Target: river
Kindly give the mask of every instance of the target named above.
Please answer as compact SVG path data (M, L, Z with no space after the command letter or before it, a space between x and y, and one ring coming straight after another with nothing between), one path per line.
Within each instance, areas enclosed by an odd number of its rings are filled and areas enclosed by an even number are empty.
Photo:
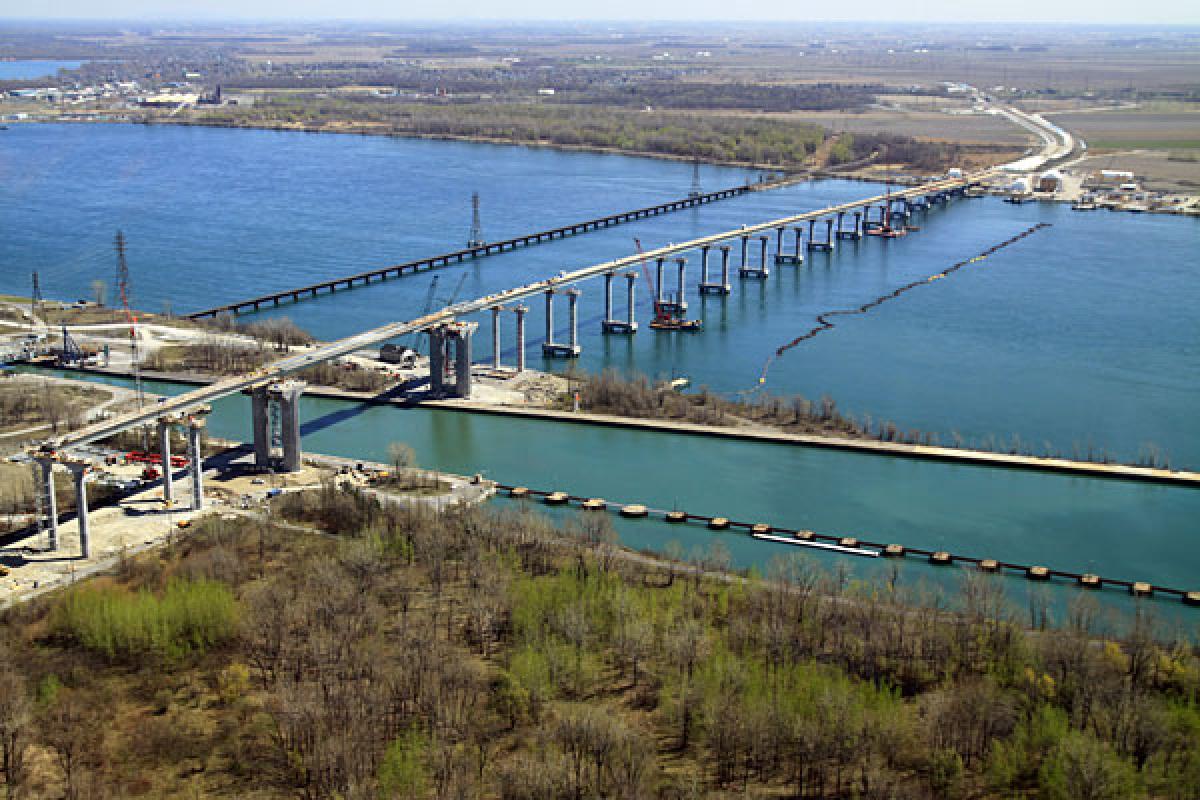
M1177 467L1200 467L1200 418L1193 412L1200 392L1200 221L1166 216L1071 212L1064 204L1010 204L986 199L957 201L918 216L922 230L901 240L845 243L834 254L810 254L806 266L777 268L765 283L738 281L730 298L696 296L697 260L691 262L687 299L707 324L699 336L641 333L632 338L600 335L601 283L586 284L581 302L582 369L610 366L656 375L679 374L724 393L750 389L774 349L810 327L821 310L856 306L911 280L930 276L1040 221L1052 226L970 267L860 316L789 352L772 366L765 388L780 394L831 395L845 411L978 444L1017 437L1026 446L1070 455L1106 451L1131 461L1154 445ZM281 132L114 125L15 125L0 138L0 292L27 293L33 269L49 297L88 297L94 279L113 284L112 234L120 226L129 239L134 305L183 311L461 247L470 227L470 192L480 191L485 237L495 239L683 196L691 181L691 165L669 161L520 147ZM635 236L649 247L874 194L879 186L847 181L822 181L751 195L441 270L438 302L471 297L631 252ZM432 278L424 274L279 309L324 339L420 313ZM742 170L704 167L700 176L706 189L738 184L748 177ZM531 366L561 369L564 363L540 361L541 301L529 319ZM476 354L491 352L486 323L476 338ZM649 317L647 287L639 280L640 318ZM513 337L509 318L503 346L511 361Z

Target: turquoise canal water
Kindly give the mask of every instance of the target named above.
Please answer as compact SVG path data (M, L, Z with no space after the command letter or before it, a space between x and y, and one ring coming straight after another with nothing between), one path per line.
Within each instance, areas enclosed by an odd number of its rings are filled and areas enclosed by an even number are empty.
M13 80L37 78L55 75L60 69L73 70L78 68L85 62L79 61L45 60L16 60L12 61L0 61L0 80Z
M780 267L763 283L736 280L731 298L696 297L697 259L689 265L688 300L706 328L696 335L639 333L636 337L601 336L602 282L586 283L581 304L582 369L610 366L657 375L680 374L725 393L750 389L772 351L807 329L821 310L857 306L912 280L931 275L1041 221L1052 226L989 258L861 316L849 318L773 363L765 386L776 394L832 395L844 410L980 445L1017 436L1027 446L1083 455L1104 450L1131 460L1152 442L1178 467L1200 468L1200 279L1200 221L1164 216L1072 212L1062 204L1011 205L990 199L960 200L917 217L922 230L901 240L845 243L833 254L810 254L803 268ZM496 239L683 196L690 186L691 165L655 160L515 147L273 132L130 126L11 125L0 141L0 292L26 293L35 268L48 296L87 297L92 280L113 281L111 236L121 226L129 237L134 303L147 308L193 309L461 247L470 228L470 192L481 192L485 237ZM646 248L874 194L881 187L846 181L825 181L747 196L441 270L437 301L472 297L632 252L635 236ZM323 338L339 336L421 312L431 279L427 273L280 309ZM562 369L563 362L541 362L542 302L534 298L529 322L531 366ZM742 183L743 171L704 167L701 182L709 189ZM482 318L475 357L490 354L490 325ZM639 318L649 319L648 290L638 282ZM509 317L502 344L511 363L513 334Z
M1200 587L1200 554L1194 525L1200 517L1200 492L1189 489L1014 470L968 467L941 463L594 426L305 398L301 403L303 443L305 450L386 462L388 443L402 440L414 447L423 466L463 474L479 472L499 481L647 505L864 538L1019 563L1036 564L1187 589ZM738 567L766 567L774 556L802 553L820 563L848 565L855 577L885 576L893 561L842 556L691 526L674 526L655 520L631 521L612 516L624 544L660 551L676 540L688 554L722 542ZM246 441L250 436L248 398L237 396L217 401L208 424L213 435ZM931 567L915 558L902 562L902 580L909 587L924 583L952 591L962 571ZM1198 613L1166 598L1152 602L1156 615L1168 623L1195 628ZM1017 576L1002 579L1015 604L1024 605L1031 584ZM1050 589L1059 613L1080 591L1058 583ZM1119 591L1092 594L1113 610L1127 611L1131 605ZM150 382L147 391L172 395L188 387ZM103 382L128 385L127 381L99 378Z

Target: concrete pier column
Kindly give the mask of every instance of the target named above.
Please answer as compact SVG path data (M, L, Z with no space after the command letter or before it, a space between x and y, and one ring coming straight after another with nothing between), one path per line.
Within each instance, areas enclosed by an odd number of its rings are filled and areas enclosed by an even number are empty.
M502 310L500 306L495 306L491 308L492 316L492 351L493 369L499 369L501 365L500 324L500 315Z
M664 291L664 269L665 257L660 256L656 260L656 280L655 295L656 303L661 306L665 302Z
M826 242L830 249L832 249L834 237L832 232L834 222L832 218L826 220Z
M677 295L675 301L676 308L680 311L686 310L687 306L685 298L685 274L687 259L683 257L676 258L677 272Z
M580 290L574 288L567 291L569 311L569 330L568 347L573 351L578 351L578 328L577 324L578 320L577 304L579 295L581 294Z
M785 227L779 227L776 232L776 252L777 256L784 254L784 241Z
M759 237L760 243L760 268L765 275L769 271L767 258L768 254L769 237L765 235Z
M201 435L205 425L203 417L190 417L187 424L188 432L188 446L191 476L192 508L197 511L203 509L203 467L201 449Z
M445 329L440 325L432 328L427 331L430 340L429 357L430 383L430 393L434 396L441 396L444 392L445 356Z
M75 480L78 525L81 557L86 560L90 554L89 512L86 489L86 479L91 467L85 462L68 462L67 465Z
M547 289L545 293L546 306L545 321L546 334L545 335L545 345L553 345L554 341L553 304L554 289Z
M521 305L517 305L514 309L516 316L516 345L517 349L516 358L516 368L519 373L525 370L525 316L528 311L528 307Z
M798 226L794 228L795 238L795 251L794 255L798 264L802 258L802 228Z
M253 446L255 457L255 465L261 469L267 469L270 465L271 445L269 433L270 400L266 386L260 386L251 390L252 408L252 428Z
M814 234L815 220L811 219L808 222L808 238L810 249L814 242Z
M169 506L173 500L173 478L171 460L172 456L170 439L173 426L171 419L167 417L160 417L157 423L157 429L159 441L159 450L161 459L164 503Z
M721 245L720 248L722 256L721 275L721 284L725 287L729 287L729 265L731 246L727 245ZM728 293L728 288L725 289L726 293Z
M604 294L605 306L604 320L606 324L613 319L612 286L614 276L614 272L606 272L604 276L605 284Z
M305 386L302 381L286 380L271 386L270 395L277 404L280 412L280 430L282 457L279 468L284 472L295 472L301 468L302 456L299 414L299 399Z
M863 232L862 221L862 211L854 211L854 228L855 238L860 238Z
M739 268L744 270L748 265L748 247L749 235L743 235L740 237L741 241L741 245L740 252L741 256Z
M455 337L455 395L462 398L469 398L471 393L472 375L472 360L471 343L473 334L476 327L474 323L462 323Z
M637 277L637 273L633 272L628 272L625 276L627 280L627 325L630 332L635 332L637 328L635 317L635 292Z
M706 245L701 247L701 263L700 267L701 271L700 284L702 287L708 283L708 261L710 246Z
M845 212L839 211L836 216L836 231L838 238L841 238L843 231L843 221Z
M40 489L43 496L43 510L47 516L47 528L49 536L49 549L56 552L59 546L57 501L55 491L53 469L56 459L48 457L40 457L36 459L41 468L42 478L42 485Z

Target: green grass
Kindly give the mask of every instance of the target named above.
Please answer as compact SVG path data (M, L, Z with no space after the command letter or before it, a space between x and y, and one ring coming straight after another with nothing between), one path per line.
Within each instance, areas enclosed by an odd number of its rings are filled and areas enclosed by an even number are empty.
M1088 140L1089 150L1126 150L1139 149L1162 150L1193 149L1200 149L1200 139L1142 139L1120 140L1100 139L1102 140Z
M145 590L135 593L113 586L82 586L67 593L57 605L51 619L51 629L57 634L114 662L138 663L148 657L175 660L194 653L200 653L233 637L236 630L238 607L231 589L221 582L206 580L176 580L169 583L161 596Z

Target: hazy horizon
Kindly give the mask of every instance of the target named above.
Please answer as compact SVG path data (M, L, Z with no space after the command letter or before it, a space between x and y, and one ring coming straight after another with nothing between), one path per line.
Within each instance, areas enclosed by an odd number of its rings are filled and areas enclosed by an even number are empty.
M497 4L480 0L443 0L435 4L413 3L402 6L380 0L345 0L334 5L322 0L195 0L165 4L159 0L111 0L98 15L96 3L85 0L58 0L49 8L30 3L26 11L13 9L0 16L0 21L81 21L207 23L288 23L307 22L434 23L589 22L602 24L652 22L677 23L871 23L879 25L914 23L1128 25L1186 27L1200 25L1200 4L1183 0L1150 0L1136 5L1115 0L1060 0L1056 4L1035 0L1010 0L1004 4L957 0L917 0L904 9L902 18L882 19L870 5L840 4L801 7L778 0L754 0L736 5L737 14L729 14L730 4L716 0L611 0L603 5L603 16L596 16L596 6L567 7L554 0L518 0L506 5L507 15L496 16ZM902 13L889 9L885 14Z

